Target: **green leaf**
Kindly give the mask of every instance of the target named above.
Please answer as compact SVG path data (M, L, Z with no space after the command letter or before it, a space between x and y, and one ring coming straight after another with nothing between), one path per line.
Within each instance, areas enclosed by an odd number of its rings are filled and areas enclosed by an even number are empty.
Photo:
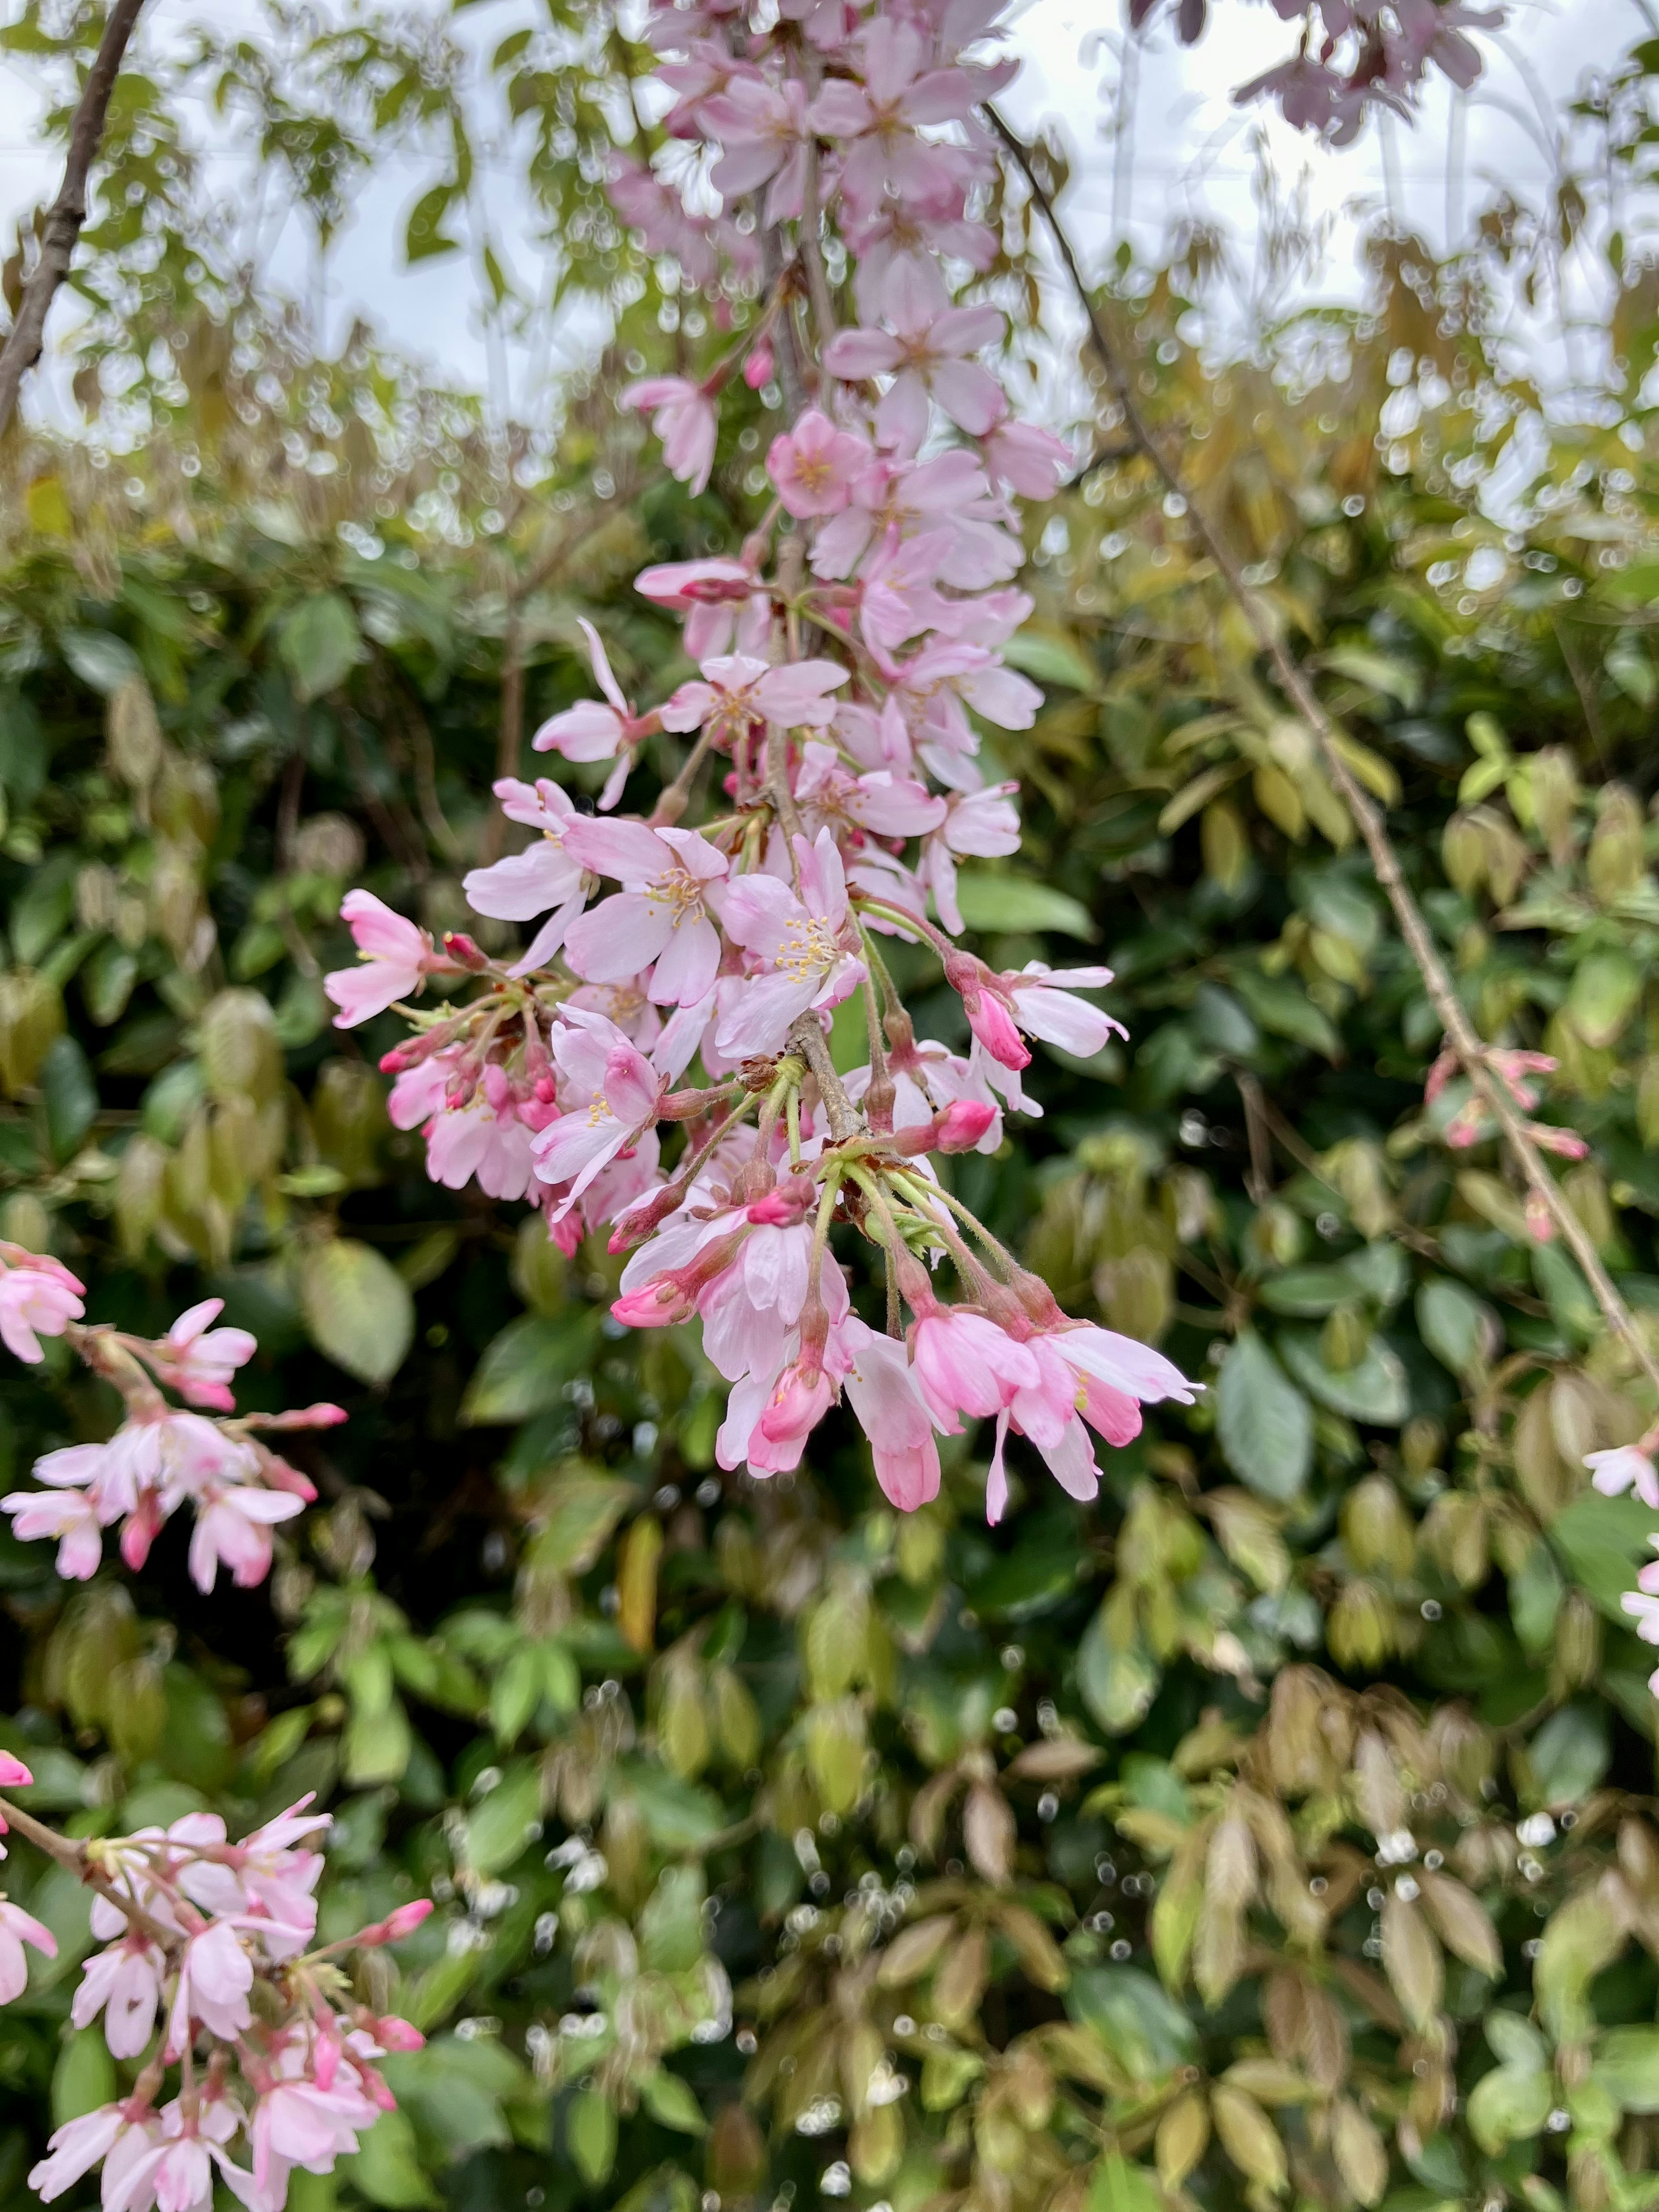
M1109 1630L1107 1607L1103 1606L1085 1631L1079 1650L1079 1684L1085 1704L1102 1729L1109 1735L1122 1735L1138 1726L1150 1707L1161 1678L1161 1671L1137 1636L1127 1648L1114 1640Z
M488 1346L468 1388L460 1418L467 1425L495 1425L520 1422L560 1403L567 1383L589 1370L598 1338L599 1316L590 1309L581 1309L552 1319L536 1314L526 1315L508 1324Z
M1001 650L1007 663L1044 685L1061 685L1086 694L1097 691L1101 675L1071 635L1054 629L1039 629L1028 626L1006 641Z
M957 892L963 919L969 928L987 933L1052 932L1092 942L1099 934L1086 908L1079 901L1049 885L1022 876L964 872L958 877Z
M37 796L46 781L50 759L50 745L45 727L29 701L18 691L0 690L0 784L15 808L27 807Z
M1537 2135L1543 2127L1555 2100L1552 2079L1543 2072L1522 2072L1505 2065L1492 2069L1476 2082L1468 2097L1467 2112L1469 2128L1481 2148L1494 2155L1511 2142Z
M38 1078L43 1095L48 1140L56 1160L64 1162L78 1149L97 1115L100 1101L82 1048L74 1038L64 1034L55 1040L44 1058Z
M32 871L21 894L11 902L9 919L13 951L18 961L28 967L38 966L68 925L74 908L76 869L73 855L61 853Z
M339 2171L373 2203L393 2212L415 2212L415 2208L437 2206L442 2201L422 2170L413 2126L406 2112L398 2110L383 2112L363 2138L357 2153L339 2160Z
M282 621L277 635L277 651L289 673L295 696L304 704L322 696L343 683L362 654L362 644L352 603L338 592L318 592L305 599Z
M654 1763L635 1759L617 1766L615 1786L618 1793L633 1800L653 1842L665 1851L689 1851L699 1849L726 1826L726 1814L718 1798L708 1790L678 1778Z
M604 2096L593 2090L582 2090L573 2096L566 2114L566 2136L571 2155L583 2178L595 2187L608 2177L616 2157L617 2126L615 2112Z
M492 1875L514 1863L540 1832L542 1797L539 1768L527 1760L509 1765L500 1780L470 1812L466 1822L465 1851L467 1861L480 1875Z
M680 2132L698 2136L708 2133L708 2123L689 2084L682 2078L660 2068L644 2082L642 2099L647 2109L660 2124Z
M106 696L114 693L125 683L143 678L143 666L131 647L111 632L72 630L63 633L58 641L63 655L72 672L86 684Z
M1407 1418L1411 1395L1403 1364L1389 1346L1373 1336L1360 1360L1351 1369L1338 1370L1327 1367L1321 1355L1319 1339L1316 1333L1292 1330L1282 1333L1277 1344L1287 1366L1312 1396L1331 1409L1355 1419L1380 1425L1397 1426Z
M343 1733L342 1748L343 1778L353 1787L365 1787L401 1781L409 1764L413 1745L412 1729L401 1702L391 1698L383 1705L355 1710Z
M1128 2161L1117 2153L1109 2153L1097 2162L1091 2179L1086 2199L1087 2212L1163 2212L1165 2198L1151 2171Z
M1628 2026L1609 2029L1601 2038L1591 2068L1591 2079L1626 2112L1646 2114L1659 2113L1659 2027Z
M414 1338L415 1309L411 1292L394 1267L374 1249L353 1240L332 1238L307 1249L300 1270L301 1308L310 1338L316 1348L345 1371L368 1384L383 1384L399 1369Z
M1198 2032L1188 2014L1152 1976L1128 1966L1085 1968L1073 1973L1063 1998L1067 2010L1078 2023L1097 2035L1135 2082L1152 2082L1163 2079L1176 2068L1191 2063L1198 2052Z
M410 264L459 250L458 241L444 233L443 223L457 196L453 185L441 183L422 195L410 212L405 231L405 256Z
M1297 1495L1304 1485L1312 1460L1312 1415L1305 1400L1289 1381L1265 1341L1253 1330L1244 1329L1227 1353L1215 1391L1218 1437L1228 1464L1243 1482L1260 1494L1284 1503Z
M1341 1039L1333 1022L1308 996L1302 983L1286 977L1270 977L1241 963L1228 976L1232 987L1258 1024L1269 1032L1300 1044L1334 1061L1342 1057Z
M1602 1048L1612 1044L1622 1031L1640 997L1644 971L1630 954L1617 949L1591 952L1576 966L1563 1012L1576 1030L1592 1047Z
M60 2126L111 2101L118 2094L114 2063L100 2022L70 2035L62 2047L52 2073L51 2097L53 2125Z
M1628 1629L1631 1619L1621 1606L1624 1594L1636 1586L1638 1568L1653 1557L1647 1538L1654 1525L1654 1513L1633 1497L1607 1498L1589 1490L1566 1507L1550 1524L1547 1538L1573 1582L1579 1585L1608 1619Z
M1424 1342L1438 1360L1461 1378L1471 1377L1483 1366L1492 1321L1492 1310L1468 1288L1449 1279L1435 1278L1419 1285L1415 1303L1416 1318Z
M1607 1771L1612 1754L1606 1708L1578 1699L1549 1717L1527 1746L1527 1756L1540 1800L1551 1809L1578 1804L1595 1789Z

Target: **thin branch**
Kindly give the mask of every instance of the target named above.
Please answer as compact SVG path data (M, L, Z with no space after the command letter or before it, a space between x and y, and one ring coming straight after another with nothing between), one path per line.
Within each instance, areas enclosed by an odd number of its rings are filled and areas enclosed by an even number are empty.
M1486 1065L1486 1047L1469 1019L1410 888L1379 811L1355 777L1342 750L1341 736L1257 593L1247 584L1233 550L1182 477L1180 466L1147 421L1135 387L1083 276L1076 255L1030 151L988 102L982 111L1026 179L1088 323L1093 345L1129 432L1172 494L1183 501L1193 526L1245 621L1255 646L1271 662L1280 686L1313 734L1327 773L1353 820L1449 1042L1475 1093L1496 1121L1529 1188L1535 1192L1586 1277L1598 1306L1655 1388L1659 1390L1659 1365L1589 1235L1547 1169L1510 1097Z
M41 358L47 316L55 295L69 272L87 214L87 186L90 170L102 138L108 107L122 60L143 0L115 0L73 119L63 182L44 226L39 259L24 288L15 321L0 352L0 434L3 434L15 411L22 380Z

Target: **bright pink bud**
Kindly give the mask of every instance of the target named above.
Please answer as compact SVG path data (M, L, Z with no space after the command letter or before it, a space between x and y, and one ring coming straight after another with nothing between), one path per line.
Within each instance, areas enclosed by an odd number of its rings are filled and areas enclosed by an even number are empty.
M426 2039L422 2033L407 2021L395 2015L386 2015L374 2021L370 2032L374 2041L386 2051L410 2051L422 2048Z
M979 1144L997 1117L997 1109L992 1104L969 1099L954 1102L936 1122L938 1149L947 1154L971 1152Z
M1021 1038L1010 1011L1002 1000L989 992L981 992L973 1000L963 1000L972 1032L994 1060L1016 1072L1028 1066L1032 1056Z
M625 1327L636 1328L667 1327L690 1318L696 1305L681 1282L674 1277L665 1274L614 1300L611 1310L614 1318Z
M775 365L772 349L768 341L763 339L750 351L744 364L743 372L744 380L750 389L757 391L773 379Z
M138 1571L144 1566L151 1547L165 1520L156 1493L148 1491L140 1493L135 1509L128 1515L122 1526L118 1547L124 1561L131 1571Z
M489 965L487 957L471 937L464 932L446 933L444 940L445 949L451 957L469 969L477 973Z
M381 1055L379 1064L380 1071L389 1075L395 1075L405 1072L411 1063L406 1056L405 1047L396 1047Z
M9 1753L0 1752L0 1787L14 1788L29 1786L34 1779L28 1767Z
M418 1899L396 1908L385 1923L387 1942L398 1942L411 1933L428 1917L435 1907L431 1899Z
M1586 1139L1575 1131L1556 1126L1531 1122L1527 1125L1528 1133L1540 1149L1571 1160L1582 1160L1589 1155L1589 1146Z

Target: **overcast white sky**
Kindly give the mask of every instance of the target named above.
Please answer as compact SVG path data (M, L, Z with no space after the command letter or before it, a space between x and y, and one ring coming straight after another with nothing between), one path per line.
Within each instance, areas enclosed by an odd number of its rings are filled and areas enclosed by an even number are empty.
M1365 213L1387 204L1439 246L1504 183L1526 194L1547 189L1554 161L1555 102L1659 25L1643 0L1512 0L1505 30L1485 40L1489 72L1461 114L1437 78L1414 128L1390 124L1340 154L1322 152L1263 109L1233 107L1229 91L1281 56L1291 36L1264 0L1219 0L1202 44L1183 51L1165 29L1135 43L1132 137L1119 142L1121 0L1015 0L1012 38L1027 66L1005 102L1018 125L1058 120L1079 158L1065 211L1085 265L1102 266L1125 228L1152 252L1183 216L1218 222L1231 236L1242 281L1248 283L1261 236L1252 196L1255 133L1265 130L1274 165L1286 182L1304 179L1310 208L1331 219L1332 234L1316 288L1334 297L1352 297L1358 285L1354 247ZM488 356L472 274L459 257L404 270L398 246L408 208L426 179L412 160L366 189L324 270L321 297L331 335L362 313L442 381L489 389L520 412L536 413L531 386L550 363ZM39 145L41 86L28 70L9 59L0 74L0 235L9 236L17 216L56 189L58 157ZM491 227L505 239L518 280L533 290L541 258L508 148L499 146L483 162ZM478 0L455 21L455 33L481 52L526 15L522 0ZM309 251L295 223L276 244L273 266L295 293L317 297ZM175 39L204 14L201 0L150 0L145 37ZM246 158L224 150L211 158L213 188L232 195L248 189ZM252 0L221 0L210 12L218 26L255 16ZM579 355L593 334L577 325L564 334L568 355ZM349 13L345 0L322 0L330 12Z

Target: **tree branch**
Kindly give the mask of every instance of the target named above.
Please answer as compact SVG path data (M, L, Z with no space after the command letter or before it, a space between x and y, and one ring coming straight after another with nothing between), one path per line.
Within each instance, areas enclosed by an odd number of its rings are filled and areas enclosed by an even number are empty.
M24 288L15 319L0 352L0 434L3 434L15 410L22 379L41 357L46 318L54 296L70 270L74 252L87 216L86 194L89 173L103 135L108 107L123 56L144 0L115 0L73 119L63 183L45 223L39 259Z
M1183 501L1194 530L1247 623L1256 648L1269 659L1283 690L1312 732L1328 775L1349 811L1454 1053L1480 1099L1498 1125L1528 1187L1537 1194L1587 1279L1597 1304L1651 1382L1659 1389L1659 1365L1587 1232L1550 1173L1513 1103L1486 1063L1486 1047L1469 1019L1410 889L1379 811L1358 783L1341 750L1340 734L1257 594L1249 586L1231 547L1194 494L1142 409L1135 387L1081 272L1073 248L1026 146L988 102L982 111L1024 175L1085 317L1094 348L1132 437L1170 491Z

